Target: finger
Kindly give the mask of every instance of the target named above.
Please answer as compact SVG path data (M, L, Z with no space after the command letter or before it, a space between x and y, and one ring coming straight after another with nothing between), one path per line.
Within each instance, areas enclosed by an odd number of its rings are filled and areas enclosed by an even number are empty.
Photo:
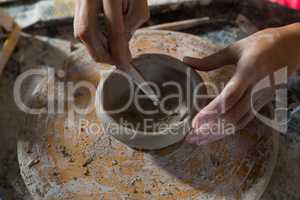
M244 94L241 98L232 108L222 115L221 116L221 120L223 120L227 123L232 125L235 127L237 126L239 121L245 116L250 109L251 97L251 89L249 88Z
M216 69L225 66L223 65L235 64L237 61L237 56L238 56L235 52L234 48L232 47L228 47L214 54L207 57L201 59L189 57L184 57L182 61L189 65L198 70L204 71L208 71Z
M112 60L111 55L110 57L108 48L105 48L107 41L105 37L105 36L102 35L102 33L98 32L98 35L92 34L87 38L80 41L84 44L93 60L97 62L100 62L112 64L113 63Z
M78 36L79 38L79 33L82 28L83 30L83 23L80 22L85 20L81 18L85 17L85 13L86 14L83 10L85 5L82 5L82 0L76 0L75 3L75 10L73 26L74 30L74 37L79 39Z
M79 12L79 10L81 6L81 0L76 0L75 3L75 17L76 19L76 14L80 13Z
M128 13L129 9L129 1L131 0L123 0L122 4L123 3L122 5L123 9L123 15L126 15Z
M149 11L148 4L147 0L141 0L137 1L130 1L128 11L125 16L125 24L126 28L128 31L130 36L142 25L149 19L150 15Z
M215 142L222 139L226 137L227 136L213 136L205 138L205 139L197 137L196 135L194 138L187 140L186 140L189 144L193 144L199 146L203 146L208 144L211 143Z
M101 6L100 1L94 0L77 0L76 3L75 8L74 33L75 37L79 39L86 47L93 59L98 62L108 62L111 60L108 52L108 48L107 40L101 31L99 20L99 11Z
M211 118L215 118L225 113L233 107L241 98L244 94L248 87L249 83L246 82L242 75L236 74L235 74L225 87L221 93L221 94L216 97L216 98L197 114L192 123L193 128L198 128L204 122L211 119Z
M110 50L112 57L117 65L128 65L131 61L131 56L130 54L128 41L126 36L127 36L124 23L123 10L123 1L121 0L113 0L115 1L108 0L104 0L103 3L104 12L106 19L108 28L109 36L109 40Z
M208 137L208 135L205 135L197 134L198 133L194 130L196 129L192 129L187 136L186 135L185 141L191 144L196 144L200 141L205 141Z
M207 145L208 144L217 141L226 137L228 135L222 134L214 134L210 132L210 133L205 132L193 129L187 136L185 140L187 143L192 144L199 146Z

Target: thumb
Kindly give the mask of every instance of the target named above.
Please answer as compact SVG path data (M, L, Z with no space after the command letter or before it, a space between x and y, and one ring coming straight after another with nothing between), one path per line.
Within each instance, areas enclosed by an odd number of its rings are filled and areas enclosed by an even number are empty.
M223 65L235 64L237 60L237 58L236 53L230 48L232 47L228 47L216 53L201 59L198 58L186 57L183 58L183 62L189 65L193 68L197 70L204 71L208 71L216 69L225 66Z

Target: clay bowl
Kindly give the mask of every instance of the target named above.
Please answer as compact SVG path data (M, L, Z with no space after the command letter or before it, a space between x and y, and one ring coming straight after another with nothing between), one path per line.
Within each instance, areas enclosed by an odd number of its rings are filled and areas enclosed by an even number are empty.
M123 74L115 70L108 72L102 79L98 87L96 97L96 107L97 115L102 121L105 132L131 147L139 149L149 150L160 149L176 143L182 140L191 128L191 122L197 111L206 104L203 100L195 98L196 94L206 94L206 89L203 85L199 88L199 84L203 83L202 79L199 74L180 61L167 55L155 54L144 54L134 60L134 64L139 72L143 75L145 79L153 88L160 97L160 106L154 105L152 101L144 95L138 87L128 78Z

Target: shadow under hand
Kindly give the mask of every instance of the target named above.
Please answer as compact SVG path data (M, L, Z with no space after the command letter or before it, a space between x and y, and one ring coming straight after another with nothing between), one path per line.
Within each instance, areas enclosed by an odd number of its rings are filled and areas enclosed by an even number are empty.
M272 135L269 128L264 126L255 119L249 126L242 131L236 134L208 144L199 146L190 144L185 140L179 143L164 149L150 152L151 158L155 163L178 181L193 188L199 195L204 193L217 194L221 194L228 198L235 197L240 194L249 190L258 179L264 176L264 171L262 170L265 162L268 167L270 158L269 152L273 151L272 146ZM261 151L261 155L256 153Z

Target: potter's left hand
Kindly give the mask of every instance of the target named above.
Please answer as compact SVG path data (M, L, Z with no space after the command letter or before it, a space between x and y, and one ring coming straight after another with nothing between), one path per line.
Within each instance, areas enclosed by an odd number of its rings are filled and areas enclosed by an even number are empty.
M223 138L227 135L233 133L225 130L218 130L212 129L217 127L218 123L226 122L225 127L234 127L236 131L243 128L255 117L251 105L251 98L254 107L257 111L272 100L274 89L266 91L261 91L252 96L251 91L254 86L262 79L279 69L287 66L290 73L296 70L300 65L300 23L278 28L267 29L256 33L247 38L240 41L217 53L202 59L191 58L189 57L184 58L184 62L190 65L197 70L206 71L213 70L226 65L236 64L236 69L234 74L221 93L207 106L197 114L192 123L193 131L187 138L189 142L200 145L208 143Z

